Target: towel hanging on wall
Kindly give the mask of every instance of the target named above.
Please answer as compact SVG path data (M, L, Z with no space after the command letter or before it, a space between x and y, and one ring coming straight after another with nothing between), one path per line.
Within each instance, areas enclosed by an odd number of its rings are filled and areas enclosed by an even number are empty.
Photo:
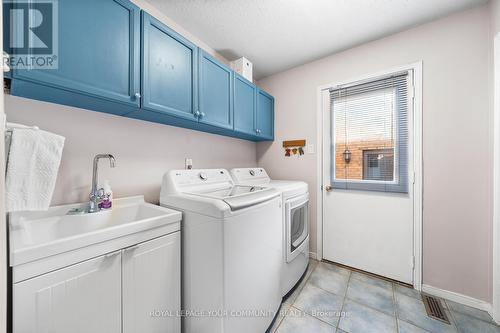
M23 127L14 127L12 130L10 149L8 153L8 158L6 180L6 212L47 210L49 208L55 185L65 139L64 137L35 128Z

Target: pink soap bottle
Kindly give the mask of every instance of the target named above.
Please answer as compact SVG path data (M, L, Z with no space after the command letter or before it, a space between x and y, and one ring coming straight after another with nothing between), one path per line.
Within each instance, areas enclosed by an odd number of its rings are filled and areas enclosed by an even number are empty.
M102 202L100 204L100 208L103 209L110 209L112 208L113 194L109 181L110 180L105 180L103 188L104 190L104 198Z

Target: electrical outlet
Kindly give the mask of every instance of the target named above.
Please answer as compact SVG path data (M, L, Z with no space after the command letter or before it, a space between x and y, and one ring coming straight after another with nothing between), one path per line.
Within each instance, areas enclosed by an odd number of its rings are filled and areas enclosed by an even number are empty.
M314 144L308 144L307 147L307 153L310 154L315 154L315 148Z

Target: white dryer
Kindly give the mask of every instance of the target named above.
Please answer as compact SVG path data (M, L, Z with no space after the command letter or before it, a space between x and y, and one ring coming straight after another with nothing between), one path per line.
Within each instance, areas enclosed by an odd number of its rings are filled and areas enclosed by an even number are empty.
M267 330L280 306L282 296L280 286L282 242L281 216L282 210L282 200L279 192L273 189L256 186L235 186L228 171L221 169L209 170L173 170L164 175L160 199L160 205L182 211L183 217L181 226L182 242L182 302L185 313L183 333L262 333Z
M287 295L297 283L305 272L309 262L309 196L307 183L300 181L293 181L271 180L266 171L262 168L237 168L231 170L231 175L236 184L260 186L277 190L282 194L283 204L282 224L283 230L283 262L281 282L282 296Z

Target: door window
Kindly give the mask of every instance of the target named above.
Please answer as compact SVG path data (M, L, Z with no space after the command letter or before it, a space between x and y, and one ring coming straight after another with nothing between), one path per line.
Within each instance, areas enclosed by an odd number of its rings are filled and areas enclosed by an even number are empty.
M391 75L391 76L334 88L330 90L330 101L332 125L332 155L332 184L334 188L339 189L364 190L407 193L408 189L408 126L408 72Z

